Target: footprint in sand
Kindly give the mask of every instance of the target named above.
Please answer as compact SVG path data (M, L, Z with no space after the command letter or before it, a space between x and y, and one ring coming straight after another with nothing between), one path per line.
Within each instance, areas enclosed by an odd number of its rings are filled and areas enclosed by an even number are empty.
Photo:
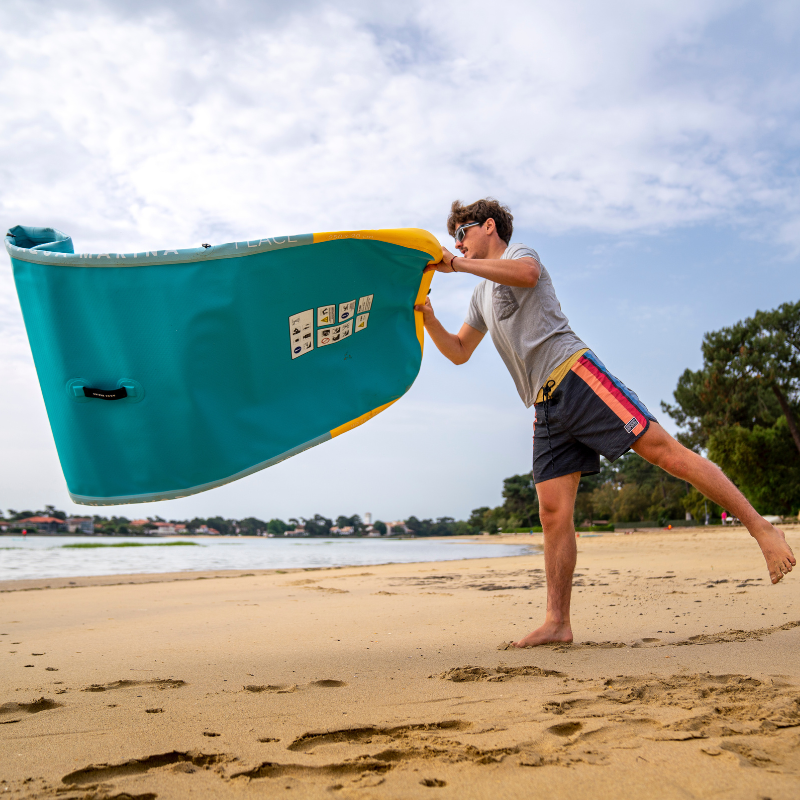
M553 670L543 669L534 665L528 665L516 667L510 667L501 664L494 670L485 667L468 665L454 668L435 676L431 674L430 678L437 677L441 679L456 682L472 682L477 681L504 682L517 677L565 677L565 673Z
M150 686L160 689L170 689L179 688L187 685L185 681L176 679L156 679L140 681L124 679L105 684L93 684L82 689L83 692L101 692L136 687Z
M552 726L547 729L549 732L561 737L567 737L571 736L579 731L583 728L582 722L572 721L557 724Z
M0 718L6 716L13 715L15 716L21 713L28 714L33 714L58 708L65 705L41 696L38 700L27 703L8 702L0 705ZM18 718L13 721L19 721Z
M244 685L242 690L254 693L274 693L278 694L283 693L290 693L295 692L298 688L296 684L286 685L253 685Z
M638 648L655 645L661 642L660 638L648 637L644 637L633 642L630 646L633 648Z
M243 686L243 690L254 693L292 693L304 687L296 684L278 685L259 685L254 684ZM310 682L304 686L310 687L327 688L338 688L347 686L347 682L333 679L325 679Z

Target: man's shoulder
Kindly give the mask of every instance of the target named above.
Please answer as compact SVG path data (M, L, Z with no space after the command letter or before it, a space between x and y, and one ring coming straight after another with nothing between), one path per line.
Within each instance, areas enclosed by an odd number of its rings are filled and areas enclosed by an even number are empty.
M527 257L533 257L537 262L541 263L538 253L533 248L528 246L523 243L513 243L509 244L501 257L503 259L517 259Z

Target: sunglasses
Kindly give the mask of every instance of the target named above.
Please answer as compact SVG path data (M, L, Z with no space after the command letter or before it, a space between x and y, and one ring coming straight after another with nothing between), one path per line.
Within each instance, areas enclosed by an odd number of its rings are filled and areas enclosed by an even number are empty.
M464 239L466 234L466 230L471 227L475 226L479 226L483 223L476 222L469 223L459 226L456 230L454 236L456 242L461 243Z

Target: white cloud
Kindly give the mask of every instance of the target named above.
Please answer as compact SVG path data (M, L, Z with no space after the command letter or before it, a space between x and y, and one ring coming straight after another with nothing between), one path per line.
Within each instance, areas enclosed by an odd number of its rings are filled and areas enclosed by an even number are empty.
M779 71L754 88L733 64L721 64L702 31L731 8L729 3L588 4L510 4L490 13L478 4L408 4L387 21L384 4L337 11L325 5L307 6L306 13L212 36L178 23L191 19L191 7L178 17L120 17L101 5L93 11L50 14L34 26L4 26L2 151L4 212L60 220L86 244L197 244L196 239L360 225L423 224L441 230L443 211L454 192L468 199L492 190L543 229L652 230L730 217L751 208L781 209L791 193L765 140L764 121L778 123L796 108L795 95L780 91L789 77Z
M798 81L789 58L799 30L796 4L776 2L767 13L757 3L640 1L482 4L477 2L300 4L206 2L172 4L97 1L61 6L6 2L0 10L4 49L0 58L0 213L7 224L53 225L73 235L78 251L122 250L329 229L421 225L444 238L444 216L453 197L469 200L492 193L511 205L521 226L553 234L578 230L614 234L648 233L701 224L732 225L800 247L800 217L793 177L796 165ZM0 367L26 388L27 403L13 408L31 427L35 377L8 276L0 280ZM456 325L471 284L466 280L437 304Z

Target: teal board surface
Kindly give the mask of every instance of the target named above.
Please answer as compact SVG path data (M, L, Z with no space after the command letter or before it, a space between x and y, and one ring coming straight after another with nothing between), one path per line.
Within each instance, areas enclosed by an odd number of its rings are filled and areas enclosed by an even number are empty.
M373 238L343 238L314 242L311 235L247 247L245 242L194 251L157 251L148 259L142 254L75 256L62 233L17 227L6 238L29 340L58 453L71 496L76 502L101 505L180 497L217 486L256 471L331 438L331 432L399 398L411 387L420 367L422 352L414 309L431 252ZM129 396L111 401L83 395L82 386L112 391L125 384ZM50 232L52 254L33 249L37 230Z

